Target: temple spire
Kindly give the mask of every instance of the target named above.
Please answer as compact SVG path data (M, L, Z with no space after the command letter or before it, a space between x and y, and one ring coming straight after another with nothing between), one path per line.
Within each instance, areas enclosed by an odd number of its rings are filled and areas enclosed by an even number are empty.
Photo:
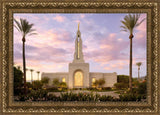
M82 44L81 33L79 29L80 22L79 24L78 22L78 29L76 38L75 43L75 49L74 58L73 62L76 63L84 63L83 55L82 48Z

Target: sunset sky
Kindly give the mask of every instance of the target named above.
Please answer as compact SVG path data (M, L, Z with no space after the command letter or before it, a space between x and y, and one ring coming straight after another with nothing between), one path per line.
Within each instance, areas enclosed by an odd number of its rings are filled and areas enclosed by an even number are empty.
M45 72L68 72L68 64L73 61L74 49L75 45L74 42L76 38L76 34L78 27L78 22L80 22L80 27L81 35L83 43L83 51L85 62L90 64L90 72L105 72L103 73L117 72L118 76L119 74L129 75L129 37L129 33L120 30L123 30L119 27L122 25L120 21L128 14L106 14L108 13L100 14L84 14L67 14L59 13L34 14L28 13L24 14L20 13L15 13L14 18L19 21L20 18L27 19L29 22L34 24L33 28L36 29L37 35L27 36L26 39L26 67L29 69L34 69L34 79L37 79L37 75L36 71ZM146 76L146 19L140 26L136 28L134 32L133 45L133 77L137 77L137 69L136 62L142 62L142 64L140 72L140 76ZM22 37L20 33L14 27L14 65L22 67ZM145 18L146 18L146 14L141 14L140 21ZM27 73L27 80L30 80L30 70Z

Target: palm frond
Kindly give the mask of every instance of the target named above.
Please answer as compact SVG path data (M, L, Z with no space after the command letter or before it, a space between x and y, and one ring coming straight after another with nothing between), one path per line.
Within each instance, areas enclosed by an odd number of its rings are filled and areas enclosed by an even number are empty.
M136 64L137 66L141 66L142 64L142 62L137 62Z
M120 31L126 31L127 33L127 29L128 30L126 26L120 26L123 30Z
M123 31L128 32L126 31L128 30L123 29L125 30L120 30Z
M140 21L140 22L136 24L136 27L140 25L146 18L144 18L144 19Z
M129 14L127 15L123 18L125 19L120 22L124 25L120 27L124 29L125 32L127 29L130 33L131 35L133 32L134 28L140 25L145 19L144 19L140 22L138 24L139 17L140 19L140 14L132 14L134 15Z
M15 24L14 26L20 33L21 31Z
M20 21L19 23L16 19L15 21L16 25L15 26L17 30L21 32L23 37L25 37L27 35L34 35L31 33L35 31L35 29L32 29L34 24L29 24L29 22L25 19L21 19L20 17Z
M28 36L33 35L37 35L37 33L32 33L28 34Z
M14 18L14 22L17 24L15 26L18 31L22 32L22 28L19 22L15 19Z

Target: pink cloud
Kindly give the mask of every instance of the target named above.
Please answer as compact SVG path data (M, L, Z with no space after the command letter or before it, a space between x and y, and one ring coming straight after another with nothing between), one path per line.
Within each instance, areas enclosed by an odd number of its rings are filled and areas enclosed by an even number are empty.
M80 14L80 17L83 18L85 17L85 14Z
M146 51L146 44L147 38L146 25L146 20L142 23L140 24L142 25L140 25L136 28L137 32L135 32L133 40L133 44L134 48L144 48Z
M129 62L128 60L117 60L111 63L107 64L108 65L103 68L106 70L114 70L119 69L121 69L119 70L124 69L128 66Z
M28 44L32 46L39 47L37 48L42 48L46 46L47 44L47 46L51 46L64 48L68 47L66 48L71 48L71 44L73 44L72 42L74 41L71 34L69 32L65 31L57 31L53 29L50 30L42 32L44 33L39 33L38 35L34 36L30 36L26 37L26 44ZM15 34L15 37L13 38L17 39L14 41L19 41L20 44L21 42L21 40L19 40L19 34ZM64 45L69 44L66 46Z
M57 15L57 16L53 18L55 20L59 22L64 22L65 19L67 19L63 16Z
M99 42L96 41L97 44L99 44L99 47L96 47L96 48L97 49L92 49L93 46L95 48L95 46L96 45L92 45L92 43L88 45L86 44L89 49L89 51L86 49L84 53L85 54L85 58L88 60L95 60L93 61L103 64L101 63L105 63L105 64L109 61L120 59L123 59L124 60L128 58L128 55L127 57L125 56L129 54L125 54L120 51L126 50L124 49L128 48L129 42L130 41L125 41L121 38L117 38L119 37L114 33L109 34L107 37L103 37L105 38L99 40Z

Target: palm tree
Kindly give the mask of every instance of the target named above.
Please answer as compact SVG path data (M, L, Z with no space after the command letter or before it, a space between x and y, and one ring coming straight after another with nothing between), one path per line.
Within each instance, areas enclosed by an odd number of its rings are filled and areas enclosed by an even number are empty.
M38 77L38 82L39 80L39 75L40 71L37 71Z
M30 68L31 74L31 81L33 84L33 77L32 72L35 70L31 69Z
M14 19L15 25L14 25L17 30L22 34L22 44L23 42L22 47L22 51L23 63L23 67L24 81L24 92L26 95L26 68L25 53L25 46L26 36L29 35L36 34L32 32L36 31L34 30L36 29L32 29L33 25L34 24L29 24L29 22L25 19L20 19L20 22L18 22L18 21Z
M137 62L136 64L138 67L138 82L140 79L140 73L139 70L140 72L140 67L142 64L142 62Z
M120 27L124 29L122 30L127 32L128 30L130 34L129 36L130 42L130 57L129 72L129 87L132 92L132 40L134 36L133 35L133 30L141 24L145 19L141 20L143 21L138 22L139 18L140 18L140 14L132 14L134 15L128 14L130 15L126 15L124 18L124 20L121 20L121 23L124 25Z

